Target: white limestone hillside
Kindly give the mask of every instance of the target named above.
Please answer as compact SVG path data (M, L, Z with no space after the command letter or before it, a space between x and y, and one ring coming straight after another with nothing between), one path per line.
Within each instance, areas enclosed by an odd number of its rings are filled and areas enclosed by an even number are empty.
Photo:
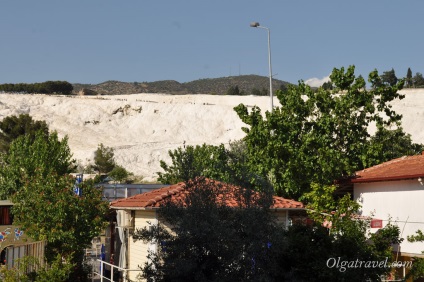
M240 127L244 126L232 108L240 103L250 106L256 105L265 110L269 110L269 97L241 96L188 95L141 94L93 97L95 96L76 97L35 95L0 94L0 119L10 115L16 115L24 113L30 114L35 120L45 120L51 130L56 130L61 137L68 135L70 147L76 159L80 160L82 164L86 164L93 158L93 154L99 143L114 148L116 162L135 174L144 176L146 181L156 180L156 172L160 171L159 160L169 160L168 151L184 145L209 144L226 144L231 140L237 140L245 136ZM422 90L402 90L406 95L405 99L393 103L393 108L398 112L403 114L404 126L405 131L411 134L414 142L424 143L424 89Z

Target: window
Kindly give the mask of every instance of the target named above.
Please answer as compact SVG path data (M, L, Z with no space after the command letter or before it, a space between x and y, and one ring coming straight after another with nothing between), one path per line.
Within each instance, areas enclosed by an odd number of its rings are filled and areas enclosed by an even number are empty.
M10 206L2 206L4 207L0 207L0 225L11 225L13 220L12 219L12 215L10 211Z

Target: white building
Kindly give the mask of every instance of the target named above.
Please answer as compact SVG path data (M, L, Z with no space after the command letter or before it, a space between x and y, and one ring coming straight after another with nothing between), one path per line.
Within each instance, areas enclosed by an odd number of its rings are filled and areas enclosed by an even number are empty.
M407 236L414 235L418 229L424 230L424 155L418 155L399 158L356 172L356 177L350 181L353 185L353 196L362 206L362 215L367 216L371 216L376 219L381 219L383 228L389 221L399 227L401 232L401 236L405 240L401 243L399 256L408 259L408 257L421 256L424 249L424 243L420 242L412 243L408 242ZM377 231L377 228L373 228L372 231Z

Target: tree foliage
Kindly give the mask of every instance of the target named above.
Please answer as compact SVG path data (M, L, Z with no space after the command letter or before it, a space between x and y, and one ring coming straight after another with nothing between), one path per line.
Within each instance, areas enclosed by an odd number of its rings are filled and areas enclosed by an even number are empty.
M403 156L414 155L420 155L424 150L424 145L422 144L413 143L411 139L411 135L404 132L401 126L395 129L389 129L383 126L379 126L375 134L370 138L365 153L365 157L363 159L363 163L364 167L370 167L377 164Z
M238 86L238 85L234 86L230 86L227 91L226 94L227 95L245 95L244 91L240 90Z
M265 178L253 173L249 167L246 152L246 145L241 141L230 142L229 148L225 148L223 144L217 146L204 144L193 146L189 145L184 148L180 147L172 151L168 152L171 159L171 165L161 160L160 165L164 172L158 172L158 180L163 183L172 184L193 179L199 176L201 176L258 190L270 188L270 183Z
M3 199L10 198L14 204L12 211L15 223L20 226L34 240L47 240L46 252L47 262L53 267L58 267L62 265L55 265L55 260L58 256L66 262L61 270L69 276L67 281L82 281L85 274L82 261L83 257L83 251L91 242L92 238L98 235L104 226L104 217L108 209L108 204L102 200L101 191L89 183L83 183L81 188L84 192L80 198L73 192L75 180L67 174L74 169L74 161L67 142L67 136L60 141L56 132L47 135L42 131L37 131L34 137L29 134L20 136L10 144L10 148L2 162L0 182L0 194ZM49 277L53 280L43 280L46 281L66 281L64 280L54 280L61 273L45 273L41 271L37 277ZM74 266L69 270L69 265Z
M315 199L327 194L330 205L323 208L338 207L331 216L323 219L321 212L317 213L317 225L302 225L294 224L286 229L278 225L275 218L268 208L270 203L270 194L264 194L258 198L248 190L241 189L237 208L230 208L224 204L222 195L230 194L225 187L208 182L203 179L187 182L188 196L180 201L167 201L158 211L161 224L136 230L134 239L158 244L158 251L149 253L150 261L143 266L143 277L149 281L335 281L379 281L380 275L389 273L390 268L350 267L328 267L329 258L340 259L344 261L391 261L391 244L399 242L399 228L391 225L381 229L379 234L367 236L369 221L355 218L359 205L347 196L337 201L331 198L332 188L321 194L313 193L309 196ZM331 228L325 228L321 224L326 218L332 222ZM316 208L321 209L321 205L317 203Z
M288 232L293 235L288 236L289 251L286 269L292 267L296 277L302 277L301 281L380 281L380 275L386 275L390 272L391 268L375 268L357 267L329 269L330 258L338 258L342 261L374 261L383 262L387 259L388 265L393 261L392 252L392 244L398 244L402 242L399 227L390 223L375 233L369 233L371 217L358 216L361 205L350 198L349 194L339 197L335 197L336 186L313 183L311 191L303 195L302 200L308 202L307 208L309 217L314 220L315 225L309 226L298 226ZM314 253L305 255L304 248ZM314 272L314 270L322 268L323 272Z
M424 258L420 257L414 257L412 268L411 268L406 277L407 279L411 278L416 279L420 278L424 278ZM410 242L424 242L424 234L421 230L417 230L415 235L411 235L406 238Z
M261 88L263 89L253 88L251 92L253 94L251 95L260 96L265 96L269 95L269 90L264 87Z
M398 92L403 87L403 79L395 85L388 85L384 83L376 70L370 73L368 80L371 84L371 89L366 89L364 78L354 76L354 66L348 68L334 69L330 76L331 82L334 86L334 90L327 90L321 87L315 92L301 81L297 87L291 87L284 94L278 90L277 95L281 105L272 112L265 112L265 119L259 108L255 106L249 113L246 106L241 104L235 108L241 120L249 126L242 129L246 132L245 140L249 165L253 171L262 176L270 179L278 194L296 198L309 191L311 183L330 184L336 179L350 176L354 171L359 170L372 163L368 160L371 146L376 150L384 148L370 145L370 136L368 129L370 125L375 124L380 128L400 123L401 117L392 110L388 102L405 97ZM376 159L375 156L387 157L380 153L373 153L373 162L383 162L389 159ZM392 156L397 154L393 152Z
M21 188L23 184L23 179L31 177L37 173L42 177L46 177L53 173L60 175L72 172L75 166L75 161L73 158L68 145L67 136L60 141L56 131L46 136L45 132L41 131L37 131L33 137L31 134L21 136L12 142L8 153L5 157L0 172L0 181L1 185L0 192L0 198L5 199L9 197Z
M384 263L386 260L390 264L392 260L391 242L397 242L399 235L399 228L393 225L389 225L380 230L382 236L375 235L367 236L367 222L349 219L344 216L338 220L337 229L333 227L329 229L322 226L310 225L294 225L290 227L285 235L286 245L280 258L281 272L285 274L285 279L280 281L324 281L328 282L349 281L381 281L381 275L388 275L391 269L383 267L374 267L366 266L365 262L380 262ZM340 259L339 263L336 262Z
M333 85L331 81L326 81L328 82L324 82L322 86L323 89L327 90L331 90L333 89Z
M43 176L41 172L37 171L31 176L24 176L22 183L22 187L12 197L12 201L14 202L13 211L15 221L29 236L35 240L47 240L47 252L48 258L52 259L59 254L68 261L72 262L81 255L83 250L90 245L93 237L98 236L104 227L104 217L108 209L108 204L102 200L101 191L93 186L85 182L81 186L82 191L82 196L77 196L73 190L75 179L67 175L58 175L53 172Z
M148 281L270 281L277 280L279 273L276 269L278 263L276 255L281 242L282 229L278 226L268 208L270 203L268 196L242 189L236 190L217 182L207 180L202 177L186 183L186 197L180 201L167 201L158 211L160 218L171 230L161 225L135 231L134 238L138 240L153 241L162 247L159 252L149 254L151 261L143 266L144 276ZM228 207L223 196L232 193L239 199L236 207Z
M38 131L42 131L46 137L49 132L48 127L45 121L37 121L33 120L31 116L27 114L21 114L18 116L9 116L4 118L0 123L0 151L6 152L9 148L11 142L20 136L24 135L28 135L35 139L35 133Z
M422 74L423 73L417 72L413 78L412 79L413 83L413 87L416 88L423 88L424 86L424 78Z
M398 80L398 78L396 77L394 69L393 68L389 71L385 71L381 76L381 80L382 82L388 84L386 85L395 86L397 84Z
M108 175L109 176L114 180L120 183L128 179L129 175L129 172L124 168L122 166L116 165Z
M25 257L19 258L14 260L15 267L9 268L2 268L0 272L2 276L2 281L7 282L14 282L18 281L23 282L30 282L35 281L35 282L58 281L66 281L70 273L75 264L69 263L63 263L61 256L57 256L54 261L48 264L40 262L37 258L33 257Z
M405 80L405 85L408 89L409 88L413 87L412 74L412 72L410 68L408 68L407 73Z
M115 166L114 156L114 152L113 148L109 147L103 145L103 143L99 143L97 150L94 153L94 167L99 173L99 174L103 173L107 173L111 171L112 171Z

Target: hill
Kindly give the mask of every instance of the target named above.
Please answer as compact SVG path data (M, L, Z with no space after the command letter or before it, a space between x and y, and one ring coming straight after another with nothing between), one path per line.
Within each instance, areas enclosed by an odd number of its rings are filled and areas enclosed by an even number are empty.
M27 113L37 120L45 120L51 130L56 130L61 137L68 135L70 148L82 166L93 160L94 153L99 143L114 148L117 163L137 175L144 176L146 181L154 181L157 177L156 172L161 171L159 160L169 161L168 151L187 145L228 143L243 138L245 134L241 129L245 125L232 108L241 103L250 107L257 104L262 110L269 110L269 96L252 96L184 95L157 94L147 93L145 94L98 96L59 96L36 94L31 95L9 94L0 94L0 119L12 115ZM393 110L403 115L403 126L406 132L411 134L413 142L424 143L424 89L408 89L400 91L406 95L405 99L392 102ZM279 105L276 97L273 105Z
M236 86L247 95L253 94L254 89L259 90L266 89L268 92L269 86L269 78L267 77L255 75L242 75L238 76L233 76L218 78L201 79L189 82L182 83L172 80L167 80L151 82L130 82L108 81L98 84L73 84L75 94L84 88L93 90L100 94L109 95L120 95L125 94L148 93L179 94L211 94L224 95L231 86ZM286 85L290 83L275 79L274 79L273 80L273 89L280 89L282 85Z

